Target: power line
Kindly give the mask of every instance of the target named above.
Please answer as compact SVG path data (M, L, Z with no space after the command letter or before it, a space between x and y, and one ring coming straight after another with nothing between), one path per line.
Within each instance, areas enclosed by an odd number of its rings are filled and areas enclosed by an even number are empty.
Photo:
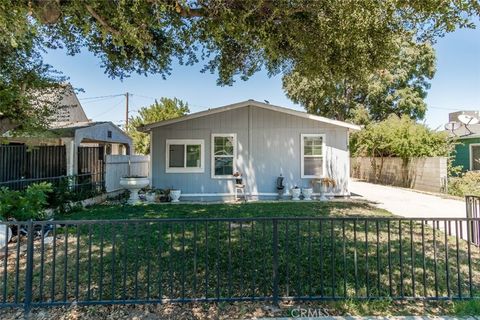
M100 96L92 97L79 98L79 100L87 100L103 98L111 98L120 96L124 96L125 94L121 93L123 94L116 94Z
M113 106L114 107L109 108L98 114L92 117L93 118L95 118L103 115L113 110L119 106L120 104L124 102L123 99L119 101Z

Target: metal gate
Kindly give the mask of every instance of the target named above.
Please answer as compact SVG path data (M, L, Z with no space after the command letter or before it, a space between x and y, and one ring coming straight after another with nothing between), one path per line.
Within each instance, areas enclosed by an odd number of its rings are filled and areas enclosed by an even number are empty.
M97 147L78 147L78 180L77 184L80 186L87 186L94 187L98 191L102 191L104 188L105 164L104 165L105 155L105 151L103 146Z

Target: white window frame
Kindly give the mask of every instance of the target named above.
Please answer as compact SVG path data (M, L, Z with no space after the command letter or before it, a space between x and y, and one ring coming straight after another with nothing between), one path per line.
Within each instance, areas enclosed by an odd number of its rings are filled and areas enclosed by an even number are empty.
M326 167L326 135L324 134L301 134L300 155L301 153L301 178L321 178L325 177ZM322 139L322 176L306 175L304 173L304 157L305 159L304 148L304 138L307 137L321 137ZM317 156L306 156L307 157L319 157Z
M215 175L215 157L222 157L220 156L215 156L214 151L215 153L214 143L215 137L232 137L233 139L233 174L237 171L236 167L237 153L237 134L235 133L215 133L211 135L211 178L214 179L232 179L235 177L232 175ZM228 156L223 156L226 157Z
M479 147L480 145L480 143L472 143L470 144L469 145L469 157L470 169L471 171L475 170L473 168L473 159L472 155L473 157L472 147L475 146ZM477 169L476 171L478 171Z
M203 173L205 165L204 159L205 145L203 139L166 139L166 154L165 173ZM183 143L184 147L184 168L175 167L169 168L169 157L170 145L182 145ZM187 159L186 154L186 145L200 145L201 150L200 157L200 167L186 167L186 163Z

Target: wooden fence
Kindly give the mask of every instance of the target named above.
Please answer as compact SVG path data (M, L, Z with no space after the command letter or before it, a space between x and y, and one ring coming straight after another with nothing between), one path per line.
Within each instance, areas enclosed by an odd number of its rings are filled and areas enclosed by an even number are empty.
M48 146L28 147L24 145L0 145L0 182L23 179L36 179L66 175L66 151L65 146Z
M398 186L432 192L446 192L447 174L447 157L412 158L405 166L402 159L393 157L379 158L357 157L359 158L351 158L351 177L375 183Z

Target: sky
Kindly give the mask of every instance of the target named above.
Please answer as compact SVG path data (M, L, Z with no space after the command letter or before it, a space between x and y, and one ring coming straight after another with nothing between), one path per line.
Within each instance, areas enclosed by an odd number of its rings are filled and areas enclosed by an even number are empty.
M134 75L122 81L118 79L110 79L104 73L99 60L86 50L74 56L69 56L62 50L51 50L44 55L45 61L69 77L69 81L74 87L84 89L78 95L88 117L95 121L112 121L121 126L125 121L125 93L130 92L130 116L134 116L139 108L150 104L160 97L179 98L189 103L190 111L194 112L250 99L261 101L267 100L272 104L303 110L301 106L295 104L286 97L282 89L281 74L270 78L264 70L256 74L247 81L237 80L233 86L217 86L215 74L201 73L202 64L190 66L173 65L172 73L165 81L160 75ZM437 40L435 46L437 57L437 70L426 99L428 109L424 122L433 129L441 127L448 121L448 113L459 110L480 110L480 27L476 29L460 29ZM119 95L114 97L94 98L111 95Z

